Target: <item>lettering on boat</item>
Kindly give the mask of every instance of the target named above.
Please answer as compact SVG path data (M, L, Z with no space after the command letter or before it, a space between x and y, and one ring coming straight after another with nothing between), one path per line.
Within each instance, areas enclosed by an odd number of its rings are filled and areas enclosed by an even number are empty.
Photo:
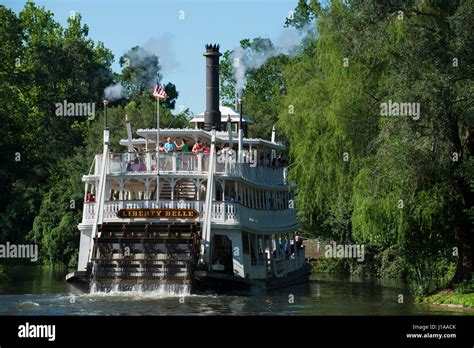
M199 212L194 209L182 209L160 208L149 208L147 209L133 208L131 209L122 209L117 212L117 217L120 218L195 218L199 216Z

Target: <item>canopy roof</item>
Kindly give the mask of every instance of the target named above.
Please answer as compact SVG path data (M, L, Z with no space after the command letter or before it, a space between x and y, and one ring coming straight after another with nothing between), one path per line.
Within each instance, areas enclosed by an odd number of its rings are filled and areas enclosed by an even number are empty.
M160 129L160 141L164 143L167 137L171 137L173 141L180 138L184 138L192 142L193 142L197 139L210 143L211 139L211 133L201 129L193 129L187 128L181 129ZM156 129L138 129L135 133L143 138L133 139L132 142L133 146L145 145L146 141L145 139L148 139L148 144L156 143L156 137L157 133ZM274 143L268 140L253 138L243 138L243 144L246 145L253 144L251 145L261 146L277 150L284 150L285 146L280 143ZM228 132L222 131L216 131L216 143L229 143L229 136ZM238 141L238 132L232 132L232 137L234 145L237 145ZM128 146L128 139L120 139L120 145Z
M231 119L231 122L240 122L240 114L233 109L227 106L219 105L219 109L221 113L221 122L223 123L227 122L228 117L232 118ZM205 122L204 121L204 112L198 114L189 122L195 123ZM242 116L243 123L247 123L249 124L253 123L253 122L249 116L243 115Z

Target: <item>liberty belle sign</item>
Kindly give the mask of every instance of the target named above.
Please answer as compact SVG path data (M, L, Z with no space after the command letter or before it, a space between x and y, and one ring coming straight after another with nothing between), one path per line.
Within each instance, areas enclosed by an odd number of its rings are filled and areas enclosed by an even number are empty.
M199 213L194 209L178 209L162 208L164 209L157 208L143 209L137 208L139 209L133 208L135 209L122 209L117 212L117 217L120 218L164 218L168 219L179 218L195 218L199 216Z

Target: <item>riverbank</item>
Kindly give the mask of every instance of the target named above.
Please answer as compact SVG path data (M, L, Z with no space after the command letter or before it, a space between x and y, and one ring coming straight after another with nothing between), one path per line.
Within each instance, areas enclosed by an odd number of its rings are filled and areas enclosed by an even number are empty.
M420 304L424 304L450 308L457 308L465 310L474 311L474 283L471 281L466 281L456 286L455 290L449 289L440 290L435 293L425 296L414 294L414 302ZM356 273L352 268L348 267L348 263L343 260L319 258L313 257L310 262L312 267L312 274L328 274L345 276L349 277ZM403 282L404 277L378 277L369 272L372 270L368 266L368 273L364 272L363 276L371 278L374 277L381 280L386 279L398 279Z
M422 302L428 304L438 305L450 307L461 307L468 308L474 310L474 293L460 294L452 290L442 290L442 291L424 298Z

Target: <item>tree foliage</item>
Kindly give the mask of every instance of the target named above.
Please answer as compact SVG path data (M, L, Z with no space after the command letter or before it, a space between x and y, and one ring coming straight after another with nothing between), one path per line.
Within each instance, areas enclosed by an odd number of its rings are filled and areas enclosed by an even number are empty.
M447 270L436 267L443 260L458 260L455 281L471 277L473 241L469 214L472 210L473 196L470 188L473 172L472 158L473 86L472 42L466 34L472 26L473 5L468 0L448 3L415 1L402 6L388 2L334 1L326 8L315 4L311 7L317 20L318 37L312 51L305 52L296 63L286 69L284 75L287 86L286 106L293 105L295 112L289 115L285 107L280 114L280 125L284 128L291 143L291 153L294 163L291 172L293 178L298 180L298 201L302 214L309 217L308 227L339 240L354 240L374 250L382 251L394 245L401 246L414 281L420 286L418 290L423 293L430 290L432 280ZM385 116L381 114L381 104L389 101L420 104L421 115ZM303 1L301 11L308 11L307 3Z
M133 124L151 128L156 127L156 102L151 93L159 68L158 57L149 54L135 70L126 66L120 74L113 73L110 68L114 58L112 52L100 42L96 43L88 37L88 26L82 23L80 13L67 19L67 27L63 28L54 18L53 13L37 6L29 1L18 15L0 5L0 33L3 41L0 47L0 91L2 95L0 102L0 113L4 121L0 131L1 158L0 182L2 193L0 197L0 242L8 241L18 243L29 241L38 243L42 262L61 263L72 266L76 263L79 240L78 224L81 220L84 190L81 177L88 172L95 154L102 151L103 120L101 106L105 88L113 83L122 82L131 92L110 104L108 122L111 129L111 140L116 144L126 136L125 117L127 113ZM189 111L184 111L176 115L172 114L178 94L175 84L169 82L163 86L170 98L160 105L161 126L184 127L189 117ZM80 116L57 116L55 104L65 102L96 104L95 117L92 121ZM128 52L142 52L143 48L135 47Z

